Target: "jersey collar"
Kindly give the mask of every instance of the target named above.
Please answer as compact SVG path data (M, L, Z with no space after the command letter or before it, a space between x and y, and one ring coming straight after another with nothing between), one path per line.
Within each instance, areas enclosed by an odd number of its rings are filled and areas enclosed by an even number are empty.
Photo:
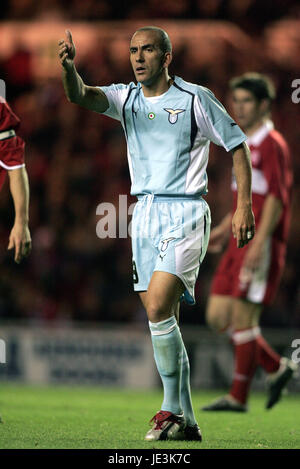
M269 133L270 131L274 129L274 125L272 121L268 120L263 123L263 124L254 134L249 137L248 136L247 143L248 145L259 146Z

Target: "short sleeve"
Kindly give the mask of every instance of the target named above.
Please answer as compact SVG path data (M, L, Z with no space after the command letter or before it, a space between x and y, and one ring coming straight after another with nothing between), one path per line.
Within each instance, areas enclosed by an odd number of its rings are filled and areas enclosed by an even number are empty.
M20 136L16 136L5 140L0 141L0 166L6 170L11 170L19 168L25 166L24 162L25 142Z
M281 148L277 141L272 140L272 144L268 145L268 151L263 152L262 165L262 169L265 177L268 183L268 193L273 195L280 200L285 206L287 202L289 197L288 192L290 184L288 180L289 175L286 162L286 158L285 151L289 150L285 148Z
M119 121L123 120L122 119L122 110L128 94L129 89L129 85L121 84L113 84L109 86L103 86L99 87L105 94L109 102L109 106L107 110L103 114Z
M0 100L0 131L5 131L11 129L15 129L19 128L20 120L17 116L12 110L6 101L2 98Z
M207 139L220 146L223 146L226 150L229 151L243 142L246 141L247 138L240 128L227 112L223 105L221 104L210 90L204 87L198 86L199 90L196 96L195 95L194 108L195 116L197 125L200 131Z

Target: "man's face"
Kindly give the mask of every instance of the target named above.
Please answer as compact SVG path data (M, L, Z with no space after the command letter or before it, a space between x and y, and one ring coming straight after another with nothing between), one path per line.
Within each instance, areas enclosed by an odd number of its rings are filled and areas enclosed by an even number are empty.
M149 86L153 84L161 74L163 70L167 65L166 56L170 56L170 54L163 54L160 48L158 34L154 31L138 31L133 36L130 45L130 60L135 75L136 81Z
M233 91L232 95L232 99L233 113L235 118L237 122L241 128L246 129L252 127L258 121L263 117L266 111L266 100L258 102L254 95L249 91L242 88L238 88Z

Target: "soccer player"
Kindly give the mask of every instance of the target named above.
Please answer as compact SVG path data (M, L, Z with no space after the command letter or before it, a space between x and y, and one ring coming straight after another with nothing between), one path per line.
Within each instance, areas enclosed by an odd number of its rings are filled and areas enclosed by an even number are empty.
M0 96L0 191L5 181L6 173L8 173L10 190L13 200L15 212L15 218L13 227L10 233L9 239L8 250L15 249L14 259L16 263L20 263L23 258L28 256L31 250L31 238L28 225L29 221L29 188L28 177L24 161L24 152L25 144L22 138L16 135L16 131L20 124L20 120L12 110L4 98Z
M155 362L163 383L164 397L161 408L152 419L153 425L144 438L149 441L171 439L201 440L201 433L195 418L192 406L189 379L189 362L178 324L180 298L183 296L188 303L194 303L194 287L200 265L206 252L210 229L210 216L209 207L202 197L207 191L206 170L210 140L232 152L238 188L238 206L233 218L233 231L238 247L243 247L254 235L254 221L251 198L251 164L245 135L210 91L204 87L189 83L176 76L169 77L168 67L172 59L172 45L165 30L154 27L144 27L135 32L130 43L130 60L137 83L111 85L99 87L87 86L78 74L74 65L75 49L71 34L67 30L67 41L59 40L59 55L63 70L63 84L69 101L119 120L124 128L128 149L128 160L132 184L131 194L137 196L132 222L132 237L134 288L139 294L147 313L153 346Z
M230 393L202 409L208 411L223 410L234 411L246 411L250 384L257 366L261 366L269 376L268 398L266 404L267 409L272 408L280 398L284 387L293 374L296 366L292 361L279 356L263 338L259 326L259 319L264 306L271 303L275 295L285 261L286 247L290 218L290 210L292 179L292 171L288 146L282 135L276 131L270 118L270 106L275 97L275 87L268 77L255 73L249 73L231 80L230 85L232 93L233 112L239 124L246 134L251 153L252 165L252 189L253 207L256 223L256 236L244 250L238 250L232 237L218 267L213 280L206 313L207 321L211 328L219 332L229 331L234 347L234 374ZM228 213L217 227L212 230L208 249L214 252L220 252L229 239L232 214ZM237 189L236 182L233 177L232 187L233 195L233 214L237 203Z

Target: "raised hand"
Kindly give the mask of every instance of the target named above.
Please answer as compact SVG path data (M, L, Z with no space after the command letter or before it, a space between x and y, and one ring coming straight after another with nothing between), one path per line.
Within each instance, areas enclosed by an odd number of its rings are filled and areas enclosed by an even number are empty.
M67 31L66 29L67 41L61 39L58 44L59 44L59 55L62 66L66 69L70 68L73 66L73 62L76 52L74 43L72 37L71 33L68 29Z

